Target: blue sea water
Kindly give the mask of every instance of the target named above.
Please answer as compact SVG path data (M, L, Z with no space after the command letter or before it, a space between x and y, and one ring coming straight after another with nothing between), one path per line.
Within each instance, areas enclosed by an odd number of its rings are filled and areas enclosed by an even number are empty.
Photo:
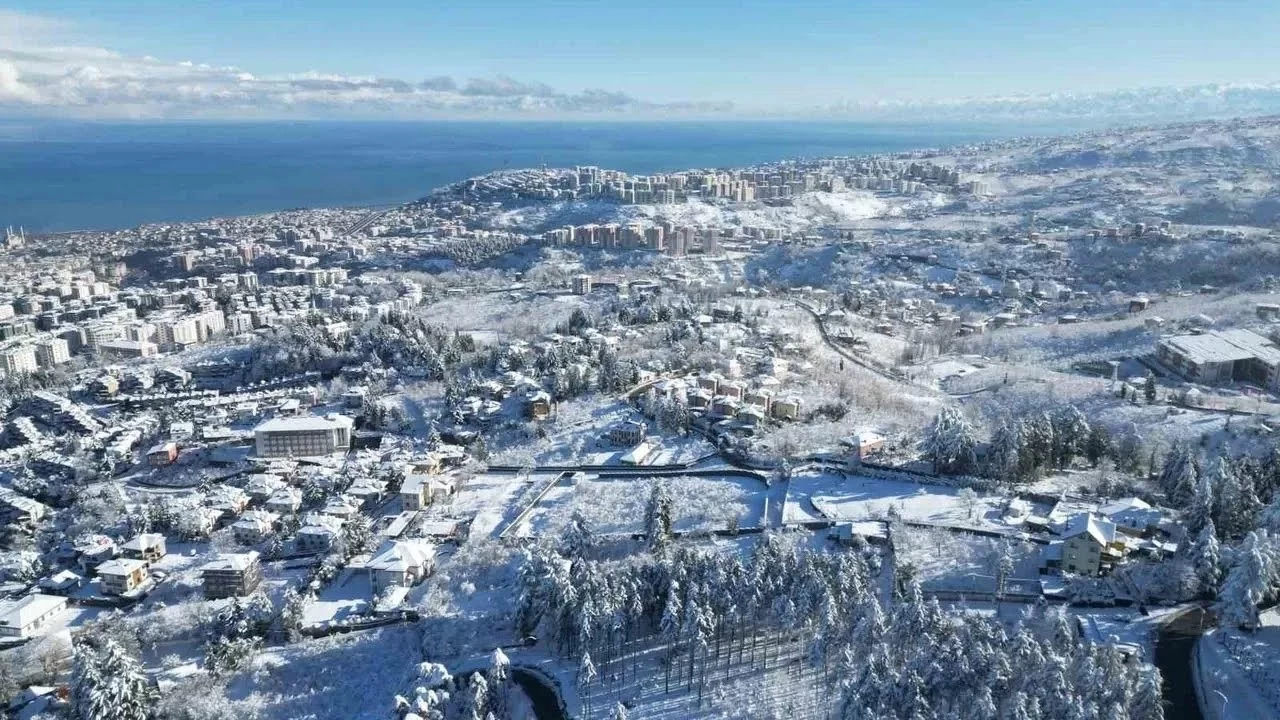
M1047 128L985 126L767 122L666 123L616 122L421 122L91 123L0 121L0 224L45 232L130 227L142 223L200 219L302 207L371 206L403 202L422 197L436 187L496 169L539 166L599 165L643 174L697 167L731 167L790 158L884 152L952 145L1008 136L1054 131Z

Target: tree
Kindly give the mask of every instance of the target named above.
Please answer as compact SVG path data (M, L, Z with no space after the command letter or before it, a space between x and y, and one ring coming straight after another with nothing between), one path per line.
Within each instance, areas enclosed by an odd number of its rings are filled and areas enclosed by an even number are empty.
M1239 538L1255 527L1262 505L1254 490L1251 478L1247 473L1238 472L1229 459L1219 455L1211 465L1208 472L1214 491L1213 517L1220 533L1226 538Z
M1194 571L1199 587L1199 591L1202 595L1211 596L1217 592L1218 585L1221 579L1221 564L1220 549L1213 523L1210 519L1201 530L1190 552L1190 562Z
M1012 485L1022 480L1020 459L1023 452L1022 445L1021 426L1017 422L1011 423L1006 421L1001 423L993 435L984 458L985 472L986 476L1004 485Z
M1259 622L1259 605L1272 596L1275 582L1276 568L1275 550L1269 537L1265 531L1255 531L1248 534L1235 554L1235 560L1222 586L1217 607L1222 618L1233 625L1249 630L1257 629Z
M1186 507L1192 500L1196 492L1199 476L1199 468L1195 457L1184 445L1174 445L1167 454L1159 477L1159 481L1171 503L1178 507Z
M1157 388L1155 376L1152 372L1148 371L1144 382L1143 393L1144 399L1147 404L1154 404L1157 396Z
M1061 467L1067 466L1079 455L1083 453L1091 431L1090 425L1081 411L1073 405L1064 405L1053 417L1056 464Z
M965 510L967 519L972 519L976 508L978 504L978 494L971 488L966 487L958 491L958 499Z
M975 461L975 448L977 443L973 427L955 407L944 405L925 432L921 447L926 457L930 459L935 473L961 474L971 470Z
M652 552L659 553L666 549L672 535L673 525L673 504L667 484L661 480L656 480L651 490L646 510L645 523L645 535L649 548Z
M1187 526L1190 533L1199 534L1202 529L1208 525L1212 524L1213 510L1215 504L1214 497L1214 489L1211 483L1209 475L1205 474L1199 478L1195 488L1195 492L1191 499L1191 503L1187 513Z
M1084 452L1091 468L1096 468L1102 459L1111 454L1112 442L1109 431L1100 422L1091 423L1089 434L1085 443Z
M341 529L340 539L343 557L348 560L372 549L374 538L369 519L362 514L357 514L344 524Z
M628 715L626 706L619 702L615 704L615 706L611 715L611 720L628 720Z
M71 685L71 705L73 714L80 720L148 720L156 703L156 694L139 661L125 652L114 640L108 638L102 640L97 648L84 641L75 648Z

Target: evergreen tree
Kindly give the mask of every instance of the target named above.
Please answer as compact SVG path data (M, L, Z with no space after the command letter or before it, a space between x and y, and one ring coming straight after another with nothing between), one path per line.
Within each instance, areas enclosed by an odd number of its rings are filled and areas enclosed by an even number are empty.
M1157 397L1157 388L1155 376L1152 372L1148 371L1144 382L1143 393L1144 399L1147 404L1154 404Z
M1222 586L1217 607L1221 617L1233 625L1249 630L1257 629L1259 622L1259 605L1272 597L1276 580L1276 559L1271 540L1265 531L1256 531L1248 534L1235 553L1235 560Z
M1080 410L1073 405L1064 405L1053 417L1055 461L1059 467L1066 467L1079 455L1083 453L1091 430L1089 423Z
M930 459L935 473L961 474L971 470L975 460L976 437L973 427L955 407L944 405L925 432L921 447L926 457Z
M1220 548L1216 535L1216 529L1210 519L1200 531L1190 552L1190 562L1195 573L1201 594L1211 596L1216 593L1221 577L1221 565Z
M985 473L988 477L1005 485L1014 485L1022 479L1019 462L1022 452L1022 439L1019 425L1002 422L993 435L984 459Z
M1205 474L1198 479L1187 514L1187 525L1189 533L1198 535L1204 527L1212 524L1214 504L1214 489L1211 483L1209 475Z
M121 646L110 638L105 638L96 649L83 641L75 649L71 686L71 705L73 714L80 720L149 720L158 698L139 661L125 652Z
M1084 453L1091 468L1096 468L1102 459L1112 453L1112 442L1109 431L1099 421L1090 425L1090 431L1085 444Z
M645 535L650 551L656 553L661 553L666 548L671 538L673 529L673 504L667 484L661 480L655 480L651 491L646 510L645 521Z

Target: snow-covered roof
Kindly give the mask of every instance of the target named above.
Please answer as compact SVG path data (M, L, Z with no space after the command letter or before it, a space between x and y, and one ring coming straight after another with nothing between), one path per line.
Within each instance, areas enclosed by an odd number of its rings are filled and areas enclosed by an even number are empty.
M155 533L142 533L131 539L122 546L124 550L137 551L139 552L144 550L164 543L165 539L164 535Z
M47 595L36 593L22 598L0 611L0 625L12 628L23 628L52 611L66 607L67 601L65 597Z
M1108 517L1117 513L1128 510L1150 510L1152 505L1136 497L1118 499L1104 505L1099 508L1099 513Z
M1063 534L1063 538L1072 538L1083 534L1087 534L1098 543L1105 546L1110 544L1115 540L1116 528L1115 524L1090 513L1081 513L1071 518L1066 529Z
M392 572L403 572L413 568L420 568L428 565L432 562L435 553L434 544L421 540L402 540L391 543L367 563L368 569Z
M223 554L216 559L204 565L202 569L203 572L218 571L244 571L258 561L259 553L255 551L245 553Z
M145 561L136 559L124 558L116 558L104 562L97 567L97 574L102 575L125 576L130 575L140 569L145 569L147 565Z
M349 417L338 414L332 414L325 417L312 416L290 417L278 417L265 421L254 428L254 433L273 432L298 432L324 430L329 430L339 427L353 427L353 420Z

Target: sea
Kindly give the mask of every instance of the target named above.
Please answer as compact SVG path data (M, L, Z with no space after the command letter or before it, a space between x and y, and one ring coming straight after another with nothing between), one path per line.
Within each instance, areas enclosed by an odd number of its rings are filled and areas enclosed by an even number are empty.
M524 167L594 165L643 174L706 167L737 167L792 158L866 154L951 146L1013 136L1062 133L1062 127L998 125L733 121L713 122L221 122L87 122L0 120L0 226L24 227L29 233L131 227L146 223L199 220L304 207L372 207L402 203L422 197L437 187L495 170Z

